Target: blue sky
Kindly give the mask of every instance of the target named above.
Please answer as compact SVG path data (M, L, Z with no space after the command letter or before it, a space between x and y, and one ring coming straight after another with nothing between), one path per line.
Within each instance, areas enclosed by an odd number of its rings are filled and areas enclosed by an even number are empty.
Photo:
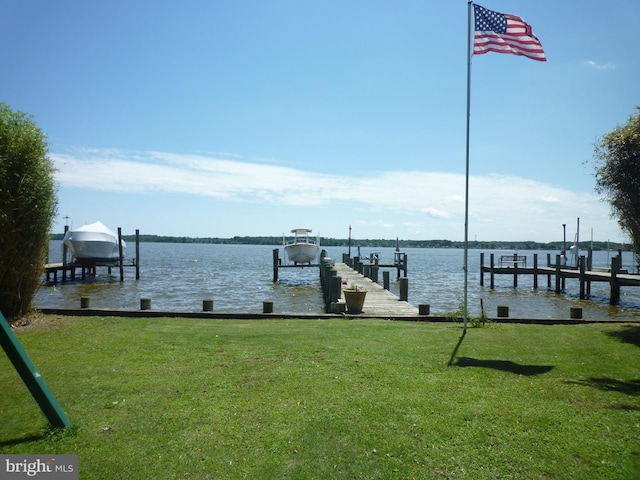
M361 0L309 2L301 0L69 1L0 0L3 75L0 79L0 100L31 115L48 137L50 154L57 167L59 214L53 229L61 232L67 220L75 227L98 220L122 232L192 236L279 235L296 227L312 228L323 236L346 238L351 224L354 238L464 239L464 212L467 44L467 1ZM609 217L609 205L595 193L592 162L594 141L628 119L640 101L637 25L640 21L640 3L636 0L550 0L526 1L489 0L478 3L487 8L524 17L544 46L547 62L494 53L472 57L471 77L469 239L561 241L564 222L571 240L579 217L582 239L624 241L616 222Z

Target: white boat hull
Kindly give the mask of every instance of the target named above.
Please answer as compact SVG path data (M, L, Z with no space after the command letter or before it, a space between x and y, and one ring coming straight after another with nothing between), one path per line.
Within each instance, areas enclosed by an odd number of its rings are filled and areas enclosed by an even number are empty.
M285 251L289 261L295 263L310 263L316 261L319 248L317 245L308 243L289 244L285 246Z
M65 235L63 242L69 249L73 257L78 261L106 261L115 262L120 259L120 254L117 235L99 222L94 223L96 224L86 225L76 230L69 230ZM123 254L126 247L124 240L122 240Z

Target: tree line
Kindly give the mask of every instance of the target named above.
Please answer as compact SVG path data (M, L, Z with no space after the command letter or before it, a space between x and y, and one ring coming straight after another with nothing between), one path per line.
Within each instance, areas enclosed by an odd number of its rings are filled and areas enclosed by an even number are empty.
M139 234L139 242L172 243L245 245L282 245L282 236L248 236L214 237L163 236L159 235ZM395 248L397 244L400 249L407 248L444 248L459 249L464 248L464 242L440 239L428 240L401 240L379 239L351 239L352 248L362 247L371 248ZM487 250L554 250L561 251L565 245L563 241L546 242L524 241L469 241L469 248ZM579 244L581 250L591 248L595 251L600 250L618 250L630 247L616 242L593 241L584 241ZM321 246L330 247L345 247L349 246L349 240L344 238L321 238ZM135 242L135 235L122 235L123 239L128 242ZM65 234L51 234L51 240L62 240ZM572 244L567 243L567 250Z

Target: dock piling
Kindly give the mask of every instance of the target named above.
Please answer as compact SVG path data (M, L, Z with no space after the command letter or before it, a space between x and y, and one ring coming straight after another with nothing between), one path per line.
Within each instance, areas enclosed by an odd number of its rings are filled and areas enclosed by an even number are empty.
M407 302L408 300L408 285L409 281L408 277L401 277L399 280L399 285L400 301L404 301Z
M86 308L90 308L91 306L91 297L89 296L82 296L81 299L81 308L85 309Z
M120 281L123 282L124 280L124 258L123 254L122 237L122 228L118 226L118 239L119 257L119 261Z
M209 312L213 311L214 300L212 299L207 299L203 300L203 311L205 312Z
M140 244L139 237L139 229L135 229L136 243L136 250L135 271L135 276L136 280L140 280L140 255L139 242Z
M263 303L263 313L273 313L273 308L274 302L271 300L264 300Z

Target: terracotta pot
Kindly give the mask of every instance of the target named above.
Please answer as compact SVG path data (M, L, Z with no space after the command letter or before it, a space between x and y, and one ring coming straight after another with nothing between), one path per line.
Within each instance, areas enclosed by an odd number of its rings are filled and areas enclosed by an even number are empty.
M363 307L367 291L355 291L343 290L345 300L348 313L353 313L355 314L362 313Z

